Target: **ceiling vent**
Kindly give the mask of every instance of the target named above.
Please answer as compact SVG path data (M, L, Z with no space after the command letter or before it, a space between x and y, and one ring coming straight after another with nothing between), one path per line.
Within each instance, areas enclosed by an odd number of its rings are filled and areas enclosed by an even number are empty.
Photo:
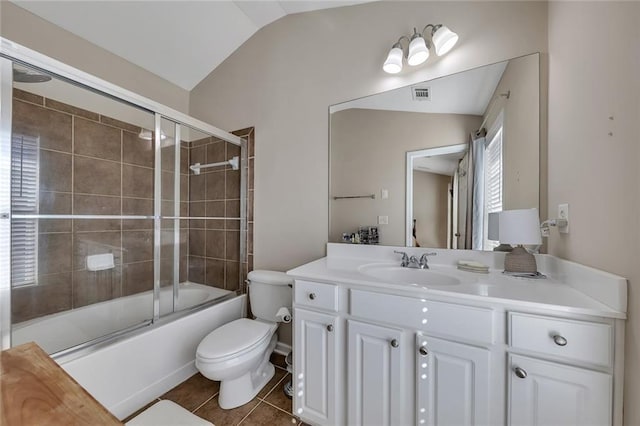
M430 86L418 86L416 87L412 87L412 92L413 100L416 101L430 101L431 99L431 93Z

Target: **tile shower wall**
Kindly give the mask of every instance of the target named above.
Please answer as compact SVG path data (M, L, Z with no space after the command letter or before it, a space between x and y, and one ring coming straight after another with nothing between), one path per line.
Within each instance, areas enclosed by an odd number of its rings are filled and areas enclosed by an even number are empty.
M240 223L237 219L240 215L240 170L234 170L229 166L204 169L200 175L190 174L189 179L189 217L211 217L220 219L191 219L189 227L189 280L230 290L238 290L241 278L243 281L252 266L252 243L247 243L249 258L240 259ZM190 164L221 162L240 155L240 147L213 137L191 142L190 153ZM248 138L253 147L253 129L245 129L233 134ZM250 160L248 174L253 176L253 156ZM252 212L252 196L248 200L248 211Z
M114 215L154 215L154 154L151 141L138 138L141 128L99 114L14 88L13 113L13 134L39 136L39 214ZM40 220L38 226L38 285L19 287L12 289L12 322L16 323L34 318L153 289L153 220L75 219L71 220ZM182 220L180 224L180 282L187 280L231 290L239 288L239 271L244 279L253 266L253 187L254 131L250 128L233 133L248 139L249 146L247 210L248 208L247 258L239 259L240 223L236 219L240 214L240 172L225 168L205 169L199 177L190 173L188 164L224 161L240 153L239 147L214 138L181 143L181 216L199 217L210 216L222 218L213 220ZM162 222L161 285L170 285L173 277L173 221ZM173 215L173 146L163 148L162 174L163 214ZM97 272L86 270L86 255L113 252L116 268Z
M102 115L19 90L14 88L13 113L13 133L39 137L39 214L114 215L153 215L154 180L153 175L154 154L151 141L138 138L140 128ZM12 321L16 323L36 317L153 289L153 220L69 220L40 220L38 228L38 285L15 288L12 292ZM114 254L116 268L95 272L86 270L86 255L107 252ZM188 150L185 146L181 152L183 159L183 182L187 186ZM186 256L183 261L182 276L186 278Z

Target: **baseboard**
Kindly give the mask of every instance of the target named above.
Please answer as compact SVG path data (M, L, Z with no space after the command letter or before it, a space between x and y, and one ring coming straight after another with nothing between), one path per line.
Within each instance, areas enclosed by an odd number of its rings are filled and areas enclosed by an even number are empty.
M274 350L274 352L279 354L282 355L288 355L288 353L292 351L292 349L291 345L278 341Z

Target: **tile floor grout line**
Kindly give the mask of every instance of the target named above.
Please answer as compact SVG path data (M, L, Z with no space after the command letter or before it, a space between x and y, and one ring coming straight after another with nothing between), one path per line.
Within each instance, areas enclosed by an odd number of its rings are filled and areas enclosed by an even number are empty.
M291 416L291 417L295 417L293 413L281 408L276 405L265 400L263 400L261 401L269 405L274 408L278 409L278 410L283 412Z
M237 424L238 425L242 424L249 416L263 401L259 400L258 404L249 411Z
M197 407L190 413L195 414L196 411L201 408L206 404L209 402L218 395L219 392L216 392L215 394L210 397L205 401Z

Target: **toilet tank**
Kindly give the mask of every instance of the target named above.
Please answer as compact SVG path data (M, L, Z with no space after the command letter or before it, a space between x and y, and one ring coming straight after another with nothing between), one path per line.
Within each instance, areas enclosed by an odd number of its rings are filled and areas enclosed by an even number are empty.
M248 273L249 287L249 295L251 310L255 317L264 320L272 322L277 322L276 314L281 307L291 309L292 305L292 291L293 279L282 272L259 270Z

